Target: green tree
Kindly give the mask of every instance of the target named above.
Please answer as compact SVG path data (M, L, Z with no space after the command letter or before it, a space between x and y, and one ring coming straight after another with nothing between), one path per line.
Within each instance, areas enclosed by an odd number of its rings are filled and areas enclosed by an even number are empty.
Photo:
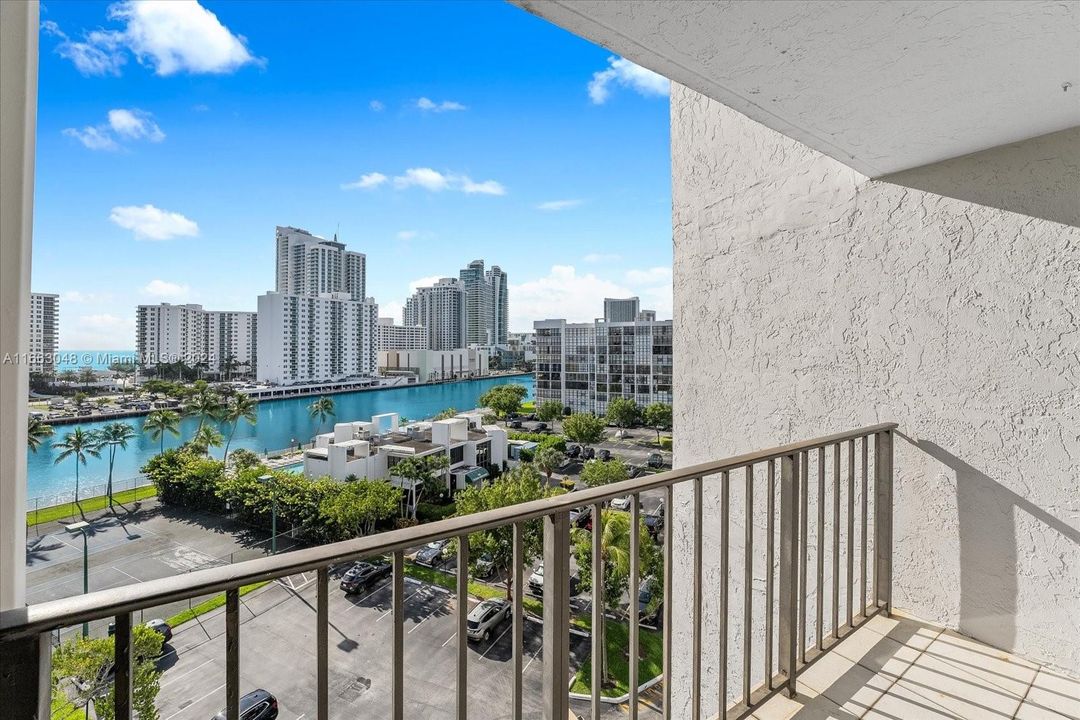
M507 385L499 385L491 388L480 396L479 402L482 406L490 409L503 418L512 413L519 412L521 404L529 392L524 386L516 384Z
M603 437L604 427L603 421L589 414L583 413L575 413L565 418L562 422L563 434L573 441L585 445L590 445L600 441Z
M210 456L209 455L210 448L222 447L224 441L224 437L217 429L210 425L206 425L197 430L189 444L192 449L199 454Z
M179 437L180 414L171 410L162 409L151 411L146 417L143 424L143 431L150 433L152 439L160 440L160 452L164 452L164 438L167 433Z
M52 655L52 696L56 702L66 701L64 686L68 683L73 688L79 705L93 705L94 716L101 720L113 720L115 713L114 683L110 669L114 661L115 638L76 637L62 644ZM133 709L141 720L156 720L159 716L154 704L159 688L160 673L155 666L156 659L161 653L163 638L161 634L143 625L137 625L132 628L133 661L132 690Z
M205 381L198 381L196 385L195 392L185 408L186 412L199 418L196 434L201 431L208 420L217 421L222 418L223 408L220 396L206 385Z
M63 371L58 374L58 379L66 383L74 383L78 381L78 373L73 370L69 369Z
M581 589L586 592L592 590L592 532L600 531L600 537L603 586L601 596L605 608L608 612L617 613L628 588L630 576L630 539L631 517L629 513L614 511L604 511L601 515L600 528L594 521L593 530L574 529L573 536L575 558L580 571ZM662 559L654 543L648 540L649 535L643 518L639 518L638 532L640 537L638 556L640 577L659 577L662 566ZM637 612L637 598L629 598L628 612ZM604 652L602 673L605 679L608 677L607 656ZM600 637L600 647L606 647L605 639ZM603 623L600 632L604 632Z
M259 456L255 452L242 448L238 448L227 457L231 459L233 468L237 471L241 471L259 465L261 461Z
M552 491L546 488L538 471L530 465L523 464L509 470L492 483L468 488L456 494L456 516L462 516L540 499L551 495ZM513 535L512 524L469 534L470 561L474 561L484 554L490 555L495 567L505 569L511 567ZM542 521L538 519L525 522L523 526L523 562L528 566L542 551ZM508 572L503 574L508 599L512 590L513 574Z
M257 421L257 401L245 393L235 393L229 399L225 406L223 416L225 421L230 427L225 445L223 461L228 462L229 448L239 421L244 420L254 427Z
M113 510L113 471L116 454L118 449L127 450L128 441L136 437L136 430L129 424L118 420L107 424L97 432L97 438L102 446L107 446L108 460L108 471L107 492L109 508Z
M638 421L640 409L636 402L632 399L619 397L610 400L607 405L606 418L608 422L622 428L627 428L632 426Z
M84 392L80 392L76 392L73 396L73 401L75 402L76 406L81 408L86 402L89 396Z
M319 398L308 405L308 413L313 422L315 429L314 434L318 434L327 418L335 416L335 404L333 399L327 396L320 396Z
M53 437L54 431L52 426L44 422L41 418L35 417L28 417L27 440L27 444L29 449L35 453L45 438Z
M554 400L548 400L541 403L537 409L537 417L541 420L547 422L552 422L561 418L563 413L563 407L561 402Z
M53 448L61 451L54 460L54 464L58 464L69 457L73 458L75 462L75 502L79 503L79 465L85 466L87 456L100 458L100 442L95 433L84 430L80 427L76 427L74 431L66 434L61 442L52 443Z
M586 461L579 475L581 479L589 488L606 485L628 479L628 471L625 463L615 460L605 462L598 459Z
M661 431L669 431L672 427L672 406L664 403L657 402L647 405L643 412L643 419L645 424L654 429L657 433L657 442L660 443L660 435Z
M435 415L433 419L437 421L442 420L449 419L454 417L459 413L454 407L450 407Z
M342 540L362 535L372 534L377 522L394 516L398 511L401 495L401 490L383 481L363 479L341 485L337 492L323 498L319 505L319 513L322 519L335 528L338 538Z
M544 473L549 481L553 472L561 466L565 458L563 454L553 447L539 447L535 453L532 461L540 471Z
M87 390L92 383L96 382L97 378L96 374L92 369L87 367L88 368L83 368L79 371L78 376L79 381L83 386Z
M402 518L407 508L412 512L412 519L416 520L416 509L424 492L436 493L445 490L446 486L444 471L449 467L449 459L444 453L415 457L407 457L399 462L390 469L390 474L403 480L407 481L404 488L408 497L408 508L402 507Z

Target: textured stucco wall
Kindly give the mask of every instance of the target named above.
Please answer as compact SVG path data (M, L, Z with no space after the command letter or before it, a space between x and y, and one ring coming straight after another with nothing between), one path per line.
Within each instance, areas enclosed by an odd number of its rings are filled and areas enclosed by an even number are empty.
M675 268L675 452L678 466L888 420L901 424L896 446L894 605L998 646L1078 672L1080 661L1080 229L868 178L687 88L673 84L671 99ZM675 710L684 716L689 703L691 594L690 491L678 488L675 519ZM705 709L716 711L716 607L718 536L716 478L705 483ZM731 658L741 658L742 475L732 489ZM764 560L755 560L755 636L760 639ZM763 500L758 490L753 520L758 537L764 532ZM754 647L754 682L762 676L760 640Z

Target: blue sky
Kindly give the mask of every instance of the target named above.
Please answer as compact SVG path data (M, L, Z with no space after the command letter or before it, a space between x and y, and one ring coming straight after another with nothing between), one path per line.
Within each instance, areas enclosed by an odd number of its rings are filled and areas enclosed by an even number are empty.
M397 317L411 287L428 279L453 275L474 257L502 266L510 275L511 330L531 330L531 320L559 316L583 321L601 313L604 295L633 293L670 318L671 264L669 125L666 80L506 3L238 2L97 3L52 1L42 7L33 269L33 290L62 293L61 347L67 349L126 349L134 344L134 307L143 302L198 302L211 309L255 310L257 296L273 287L274 225L295 225L327 237L333 235L368 256L368 287L386 315Z

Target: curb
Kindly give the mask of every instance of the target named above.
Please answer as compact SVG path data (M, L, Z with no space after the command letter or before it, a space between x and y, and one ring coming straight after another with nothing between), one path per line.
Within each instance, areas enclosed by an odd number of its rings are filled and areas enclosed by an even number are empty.
M615 704L620 704L629 701L630 693L625 694L617 697L610 697L601 695L600 699L602 703ZM639 693L652 687L657 684L663 679L663 675L661 674L639 686L638 691ZM591 700L591 695L569 692L569 698L576 700L588 701ZM572 687L574 681L572 679L569 685Z

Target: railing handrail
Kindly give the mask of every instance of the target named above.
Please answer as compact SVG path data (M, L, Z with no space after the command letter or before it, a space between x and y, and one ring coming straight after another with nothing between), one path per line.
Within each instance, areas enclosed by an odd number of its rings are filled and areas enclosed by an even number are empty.
M734 456L652 475L496 509L272 556L55 600L0 612L0 641L33 635L93 620L227 590L327 567L332 564L404 549L447 537L457 537L480 531L539 518L582 506L588 506L617 497L670 486L691 479L713 475L800 452L896 429L897 423L881 423L861 428Z

